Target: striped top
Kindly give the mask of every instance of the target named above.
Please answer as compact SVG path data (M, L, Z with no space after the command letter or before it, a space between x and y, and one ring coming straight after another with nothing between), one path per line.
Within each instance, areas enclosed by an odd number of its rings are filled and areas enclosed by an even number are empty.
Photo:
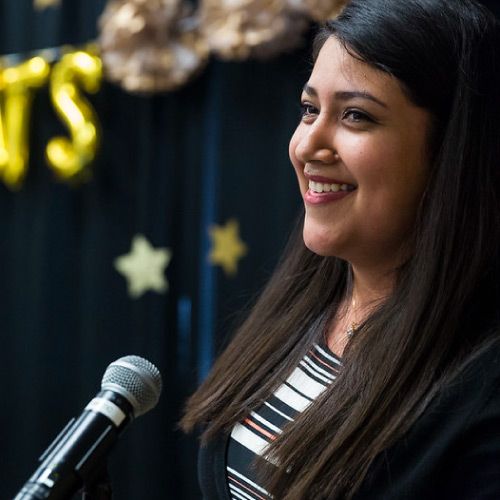
M325 389L336 377L341 367L341 362L329 349L323 342L313 346L302 360L298 366L262 407L248 416L245 421L235 426L231 434L227 454L227 476L231 500L267 500L273 498L265 489L260 486L256 472L251 466L256 454L265 457L265 450L269 443L280 433L285 423L293 421L296 413L304 411Z

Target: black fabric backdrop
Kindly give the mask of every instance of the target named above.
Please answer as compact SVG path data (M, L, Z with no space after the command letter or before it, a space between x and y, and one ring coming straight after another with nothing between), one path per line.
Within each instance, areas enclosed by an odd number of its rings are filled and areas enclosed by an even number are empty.
M37 458L72 416L78 416L98 390L106 366L127 353L143 356L158 365L165 383L159 406L132 424L109 459L116 500L199 499L195 469L197 441L174 430L183 402L207 372L211 359L223 344L241 308L252 299L271 273L301 204L287 153L287 143L299 116L299 93L308 73L308 48L269 62L230 63L213 60L201 75L178 91L152 97L134 96L107 82L89 99L101 121L103 142L90 182L73 188L56 180L46 164L43 151L50 137L67 133L51 106L47 86L36 92L31 114L29 171L23 188L17 193L0 184L0 327L2 346L0 353L0 499L11 499L37 466ZM63 0L60 6L36 12L31 0L0 1L0 52L26 59L29 51L69 44L78 46L96 38L98 17L106 6L104 0ZM146 236L154 247L170 247L174 257L165 272L171 287L166 294L150 292L135 300L128 297L125 279L113 267L114 258L129 252L132 238L137 232ZM208 262L210 224L224 225L230 218L236 218L249 253L240 260L236 277L230 278Z
M162 372L165 386L159 405L128 428L109 460L116 500L199 499L196 478L196 439L174 430L184 399L192 392L231 331L242 307L251 301L271 273L301 204L287 153L287 143L299 116L298 105L300 91L309 71L307 47L269 62L230 63L213 60L200 76L178 91L153 97L135 97L106 82L97 94L89 97L102 123L103 141L91 181L75 188L56 181L44 162L43 151L50 137L66 132L53 111L46 87L37 92L31 115L29 172L23 189L15 193L0 184L0 402L0 498L11 499L35 469L37 458L71 417L77 416L98 390L103 372L110 362L126 354L138 354L154 362ZM26 55L29 51L66 44L80 45L96 38L96 20L104 8L104 0L63 0L60 6L36 12L31 0L0 0L0 53ZM143 233L155 247L171 247L174 256L165 273L171 286L166 294L150 292L135 300L128 297L125 280L113 267L114 258L129 252L133 235ZM229 278L206 260L210 247L208 225L221 224L235 217L250 253L240 260L236 278Z

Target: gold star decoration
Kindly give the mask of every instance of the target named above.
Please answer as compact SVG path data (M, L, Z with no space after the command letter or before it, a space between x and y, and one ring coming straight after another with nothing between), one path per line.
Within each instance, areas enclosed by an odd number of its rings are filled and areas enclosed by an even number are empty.
M220 265L227 276L235 276L237 272L238 261L248 253L246 244L240 239L239 232L239 222L235 219L230 219L225 226L212 225L209 230L212 241L212 249L209 256L209 262L215 265Z
M37 10L43 10L50 7L59 7L61 4L61 0L34 0L34 8Z
M125 277L128 283L128 293L131 298L138 298L149 290L155 291L158 293L165 293L168 289L168 282L165 276L165 270L171 260L172 254L171 250L167 248L159 248L155 249L143 235L138 234L133 238L130 252L115 259L114 265L115 269Z

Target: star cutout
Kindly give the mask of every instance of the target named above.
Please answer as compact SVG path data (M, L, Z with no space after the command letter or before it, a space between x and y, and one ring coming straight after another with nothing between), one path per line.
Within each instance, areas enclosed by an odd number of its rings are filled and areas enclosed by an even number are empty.
M240 239L239 232L239 222L235 219L230 219L225 226L211 225L209 230L212 241L212 249L209 256L210 263L221 266L227 276L235 276L237 272L237 268L239 259L246 255L248 250L246 244Z
M128 292L131 298L138 298L149 290L155 291L159 293L165 293L168 289L168 282L164 273L166 268L171 260L172 254L171 250L167 248L161 248L155 249L143 235L138 234L133 238L130 252L115 259L114 264L115 269L125 277L128 283Z
M43 10L49 7L59 7L61 4L61 0L34 0L34 8L37 10Z

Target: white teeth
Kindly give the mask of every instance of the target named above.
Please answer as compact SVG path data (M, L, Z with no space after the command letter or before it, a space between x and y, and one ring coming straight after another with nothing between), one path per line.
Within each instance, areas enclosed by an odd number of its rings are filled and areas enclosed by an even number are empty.
M330 184L315 182L309 179L309 188L311 191L319 193L328 192L349 191L354 190L354 187L347 184L336 184L334 183Z

